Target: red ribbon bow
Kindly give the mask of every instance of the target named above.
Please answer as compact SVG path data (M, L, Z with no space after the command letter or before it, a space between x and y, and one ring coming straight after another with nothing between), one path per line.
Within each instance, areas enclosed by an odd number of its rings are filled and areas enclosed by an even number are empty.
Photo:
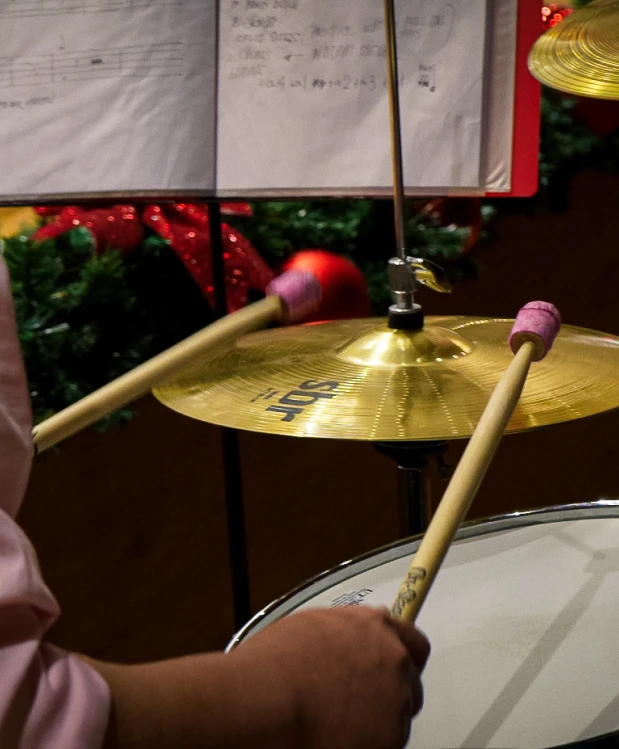
M148 226L168 242L199 286L210 304L214 306L214 296L209 229L208 210L205 205L178 203L168 206L148 205L140 216L135 206L118 205L88 209L72 206L62 208L40 207L35 209L39 215L51 219L31 236L35 242L55 238L79 226L87 228L92 235L97 254L109 249L118 249L124 256L140 245L144 237L144 225ZM233 312L247 305L250 289L263 294L275 275L250 243L241 233L223 223L222 236L228 312ZM223 215L252 216L251 207L247 204L229 204L222 204Z

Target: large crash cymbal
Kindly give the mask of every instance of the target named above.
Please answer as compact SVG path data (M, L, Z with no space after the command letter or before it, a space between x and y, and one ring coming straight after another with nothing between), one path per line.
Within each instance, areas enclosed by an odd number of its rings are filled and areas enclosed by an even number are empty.
M575 11L555 26L544 33L536 42L529 56L529 70L542 83L563 92L595 98L615 100L619 99L619 0L595 0L587 6Z
M493 390L513 357L507 342L513 321L459 316L427 319L425 329L411 333L389 329L383 319L344 321L277 329L252 334L213 352L178 377L153 391L157 398L172 409L193 418L237 429L292 436L377 441L462 439L471 435ZM521 431L592 415L619 407L619 338L580 328L564 326L546 360L533 365L519 403L507 431Z

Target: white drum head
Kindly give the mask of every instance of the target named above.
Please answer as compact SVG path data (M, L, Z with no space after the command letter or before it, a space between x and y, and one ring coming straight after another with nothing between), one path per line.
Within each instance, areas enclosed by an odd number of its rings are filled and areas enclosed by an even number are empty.
M432 641L432 654L424 676L426 698L423 713L413 722L410 749L539 749L564 746L590 746L619 747L619 502L602 502L589 505L520 514L468 526L458 535L417 622ZM417 541L396 545L345 565L324 575L259 614L231 643L232 648L271 622L296 610L356 604L391 606L417 545Z

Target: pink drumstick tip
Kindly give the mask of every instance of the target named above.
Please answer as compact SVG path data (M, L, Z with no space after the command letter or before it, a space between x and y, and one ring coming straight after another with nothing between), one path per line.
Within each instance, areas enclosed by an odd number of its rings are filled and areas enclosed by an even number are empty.
M286 307L285 319L286 323L296 323L317 310L320 304L322 295L320 283L314 274L308 271L290 270L273 280L267 290L267 294L279 296Z
M509 337L509 344L514 355L526 340L535 343L535 350L534 361L539 361L545 357L550 350L561 328L561 316L559 312L552 304L536 300L525 305L518 314Z

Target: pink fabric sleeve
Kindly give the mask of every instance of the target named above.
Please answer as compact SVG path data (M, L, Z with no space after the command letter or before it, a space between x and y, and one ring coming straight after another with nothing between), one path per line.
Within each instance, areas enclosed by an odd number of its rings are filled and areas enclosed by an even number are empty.
M59 614L59 606L43 581L34 549L14 519L23 498L30 471L32 456L32 428L28 389L16 330L13 305L6 266L0 260L0 747L8 749L101 749L110 709L110 697L107 685L95 671L74 656L41 641Z

